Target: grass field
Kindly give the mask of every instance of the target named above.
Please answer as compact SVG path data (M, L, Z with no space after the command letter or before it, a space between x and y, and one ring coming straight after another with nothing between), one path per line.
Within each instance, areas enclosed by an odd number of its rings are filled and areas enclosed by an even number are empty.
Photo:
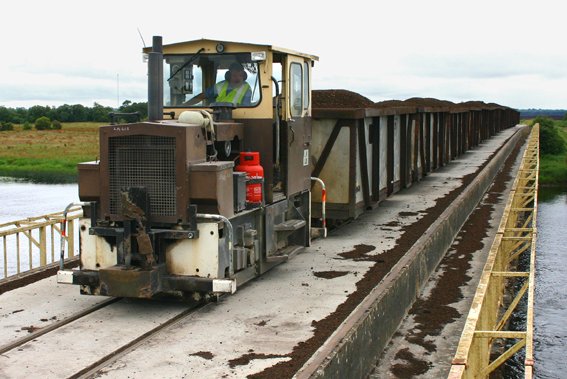
M0 132L0 176L20 178L42 183L65 183L76 182L77 178L76 164L80 162L96 160L99 156L98 128L104 123L82 122L84 123L64 123L61 130L38 131L34 130L24 130L20 125L16 125L14 131ZM549 156L542 155L540 161L540 185L565 185L567 181L567 153L561 155ZM567 122L557 122L562 137L567 141Z
M539 182L541 185L554 186L558 186L560 185L567 186L567 152L559 155L540 155L540 165ZM564 121L554 122L558 129L560 135L564 140L567 145L567 122Z
M62 183L75 182L77 177L76 170L77 162L90 161L97 159L99 154L98 129L104 123L83 122L85 123L64 123L61 130L50 130L46 131L24 130L20 125L16 125L13 131L0 132L0 176L4 176L27 179L32 181L44 183Z

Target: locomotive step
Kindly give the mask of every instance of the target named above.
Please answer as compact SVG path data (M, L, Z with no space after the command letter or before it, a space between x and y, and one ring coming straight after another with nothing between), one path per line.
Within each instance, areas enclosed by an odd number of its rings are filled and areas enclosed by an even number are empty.
M283 249L279 251L278 251L273 255L267 257L267 262L271 263L282 262L292 258L305 248L304 247L299 245L290 245Z
M286 220L285 222L278 224L274 226L274 230L277 232L290 231L294 231L299 229L305 226L306 223L305 220L291 219L290 220Z

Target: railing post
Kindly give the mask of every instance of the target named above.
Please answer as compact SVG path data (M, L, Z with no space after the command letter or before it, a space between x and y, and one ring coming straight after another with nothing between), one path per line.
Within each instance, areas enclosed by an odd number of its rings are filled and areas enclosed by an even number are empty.
M46 227L42 225L39 229L39 234L40 234L39 239L40 261L40 265L44 267L47 263L47 244Z
M4 271L4 278L7 277L7 268L8 264L7 253L7 245L6 236L3 236L3 253L4 263L3 267Z

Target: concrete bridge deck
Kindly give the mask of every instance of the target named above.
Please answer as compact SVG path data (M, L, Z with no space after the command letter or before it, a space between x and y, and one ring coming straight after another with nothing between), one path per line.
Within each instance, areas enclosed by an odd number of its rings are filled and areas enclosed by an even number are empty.
M327 239L317 240L302 253L216 303L197 309L146 341L130 348L97 373L97 377L190 377L219 378L316 376L335 377L360 377L366 375L409 309L414 299L507 158L524 139L526 128L508 128L412 186L389 197L377 208L331 233ZM72 323L64 330L47 334L0 355L0 377L66 377L74 375L126 343L145 334L148 329L187 309L181 304L134 301L111 304L102 311ZM44 327L101 301L105 298L79 296L77 288L57 285L54 278L50 278L0 295L0 347L33 330Z

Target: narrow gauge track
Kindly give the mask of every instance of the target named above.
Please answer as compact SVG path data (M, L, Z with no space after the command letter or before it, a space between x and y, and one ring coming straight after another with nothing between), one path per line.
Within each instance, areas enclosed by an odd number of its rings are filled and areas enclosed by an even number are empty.
M210 307L213 303L196 305L186 310L156 327L110 353L74 374L68 377L69 379L82 378L93 378L102 369L117 360L121 357L130 352L157 334L183 320L184 318L198 310L206 307Z
M45 327L38 329L26 336L18 339L7 344L0 346L0 355L17 348L24 344L62 327L70 323L122 299L120 298L112 298L96 304L88 308L74 314L59 321L57 321Z
M152 302L119 298L112 298L92 306L34 332L27 336L0 347L0 377L19 377L36 376L46 378L56 377L77 378L92 377L101 369L135 348L142 343L200 309L207 309L215 303L195 302ZM65 361L65 365L53 358L54 352Z

